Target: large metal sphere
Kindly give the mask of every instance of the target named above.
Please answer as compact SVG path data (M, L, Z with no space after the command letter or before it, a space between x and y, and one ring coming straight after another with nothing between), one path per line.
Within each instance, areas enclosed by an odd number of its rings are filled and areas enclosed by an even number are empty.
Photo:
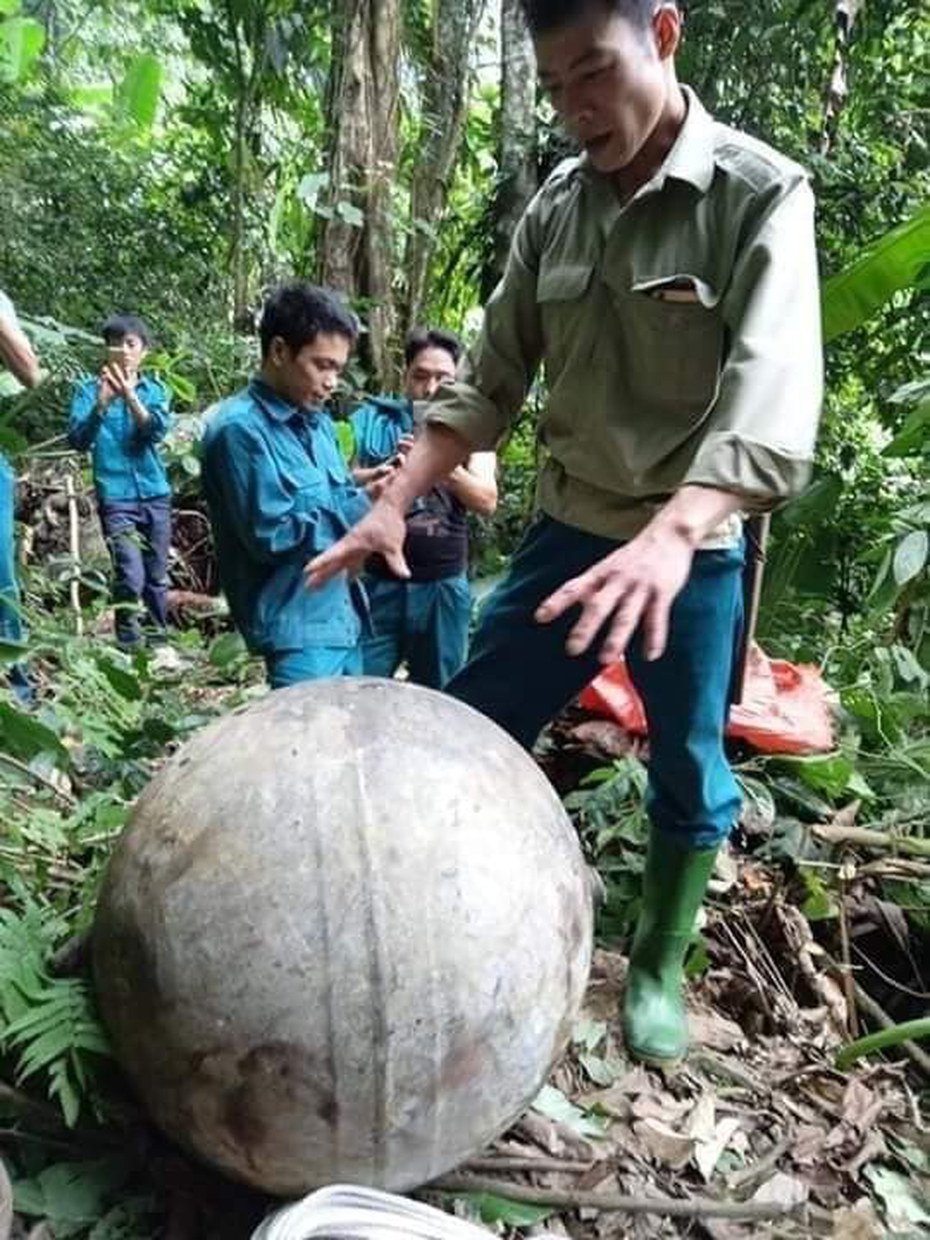
M401 1189L427 1182L478 1151L528 1106L569 1035L587 981L593 921L586 869L571 823L545 778L520 747L478 712L437 693L383 679L314 682L271 694L207 727L178 752L145 791L113 856L99 902L94 938L94 969L99 1000L116 1052L154 1119L166 1133L228 1174L277 1194L294 1194L337 1180Z

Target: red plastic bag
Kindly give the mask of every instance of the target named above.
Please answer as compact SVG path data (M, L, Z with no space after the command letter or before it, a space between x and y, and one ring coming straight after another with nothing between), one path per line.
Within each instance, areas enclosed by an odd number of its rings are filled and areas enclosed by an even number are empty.
M743 701L732 707L725 735L743 740L762 752L800 755L828 751L834 748L834 695L816 667L769 659L755 643L750 653ZM607 668L580 694L580 703L586 710L613 718L628 732L637 735L647 735L648 731L643 705L623 660Z

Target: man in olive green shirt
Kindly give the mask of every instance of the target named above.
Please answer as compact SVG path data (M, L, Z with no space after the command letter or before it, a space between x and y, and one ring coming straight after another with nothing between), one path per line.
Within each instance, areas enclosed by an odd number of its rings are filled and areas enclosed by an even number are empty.
M738 816L740 797L722 745L741 616L742 514L766 511L802 488L810 470L822 392L820 324L811 192L804 171L760 142L713 121L674 73L682 19L675 3L664 0L522 0L535 43L541 81L584 154L559 166L533 200L516 231L505 276L487 305L482 337L457 382L441 389L427 414L428 427L384 498L342 543L307 567L311 585L379 551L400 577L405 506L472 451L493 449L519 411L541 363L545 365L549 399L539 427L547 455L537 484L540 514L517 551L506 580L488 604L468 663L447 690L495 719L526 745L598 669L624 654L647 711L650 735L648 807L652 825L640 919L632 948L623 1015L628 1050L648 1062L675 1063L688 1049L682 966L717 851Z

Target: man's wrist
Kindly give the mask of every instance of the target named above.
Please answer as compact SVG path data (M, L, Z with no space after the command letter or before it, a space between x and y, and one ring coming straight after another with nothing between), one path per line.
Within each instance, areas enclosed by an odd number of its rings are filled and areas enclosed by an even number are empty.
M740 511L743 502L737 494L712 488L689 486L678 491L659 512L648 527L661 534L679 539L693 551L698 550L705 539L733 515Z

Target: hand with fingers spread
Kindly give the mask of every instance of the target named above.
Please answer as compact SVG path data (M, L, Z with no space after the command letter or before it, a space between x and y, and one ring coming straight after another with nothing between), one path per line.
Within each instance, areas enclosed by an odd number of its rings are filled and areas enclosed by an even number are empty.
M566 649L570 655L579 655L588 650L606 625L606 634L599 655L601 662L607 664L619 660L638 627L642 627L644 657L650 661L659 658L665 649L672 603L688 579L695 548L690 538L683 531L672 529L654 532L649 529L596 564L585 573L569 581L542 603L535 614L540 623L550 623L574 606L581 605L581 615L569 634Z
M406 536L406 524L403 511L390 502L381 501L335 545L308 562L304 570L305 582L308 588L317 588L343 571L355 575L361 571L366 559L372 555L382 555L392 573L405 580L409 578L410 572L403 555L403 546Z

